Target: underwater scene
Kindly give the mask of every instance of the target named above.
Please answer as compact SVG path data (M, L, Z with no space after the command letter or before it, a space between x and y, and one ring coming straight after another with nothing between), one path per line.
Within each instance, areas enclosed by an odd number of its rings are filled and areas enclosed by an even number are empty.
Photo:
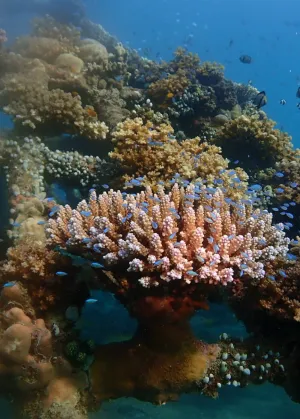
M300 72L299 67L300 3L293 0L153 0L0 0L0 419L270 419L300 419Z

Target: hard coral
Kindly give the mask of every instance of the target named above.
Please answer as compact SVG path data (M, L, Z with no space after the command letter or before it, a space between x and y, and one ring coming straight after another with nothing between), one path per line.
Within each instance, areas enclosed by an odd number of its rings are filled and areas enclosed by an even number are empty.
M232 160L239 159L241 167L250 172L253 171L263 170L275 166L276 161L281 160L290 153L292 147L291 138L286 134L274 128L275 122L268 120L259 120L254 117L241 116L228 122L224 126L214 139L214 143L222 148L224 155Z
M17 86L18 92L18 100L14 100L4 107L4 111L13 116L18 129L25 132L34 130L41 133L45 132L55 134L66 130L75 134L79 134L90 139L102 139L106 137L108 129L104 122L100 122L95 111L92 106L87 106L83 107L80 96L65 92L59 89L49 90L38 88L28 88L24 87L20 90Z
M119 160L126 173L130 176L141 176L145 175L144 183L153 185L160 181L165 181L170 180L177 172L185 179L205 178L213 181L212 177L217 177L219 171L227 167L227 163L220 154L220 149L214 146L209 145L205 142L201 142L200 138L188 139L179 143L173 135L173 129L170 125L165 123L155 124L150 121L143 122L141 118L127 119L123 122L118 124L116 129L112 135L112 140L116 145L114 151L110 153L110 157Z
M175 287L198 283L219 284L225 285L238 279L241 271L249 278L261 278L265 275L264 264L268 261L286 255L289 241L282 230L284 226L272 227L272 215L242 204L237 206L227 203L221 190L217 189L210 195L210 188L201 188L190 185L185 189L175 185L167 195L161 187L156 195L150 188L136 196L128 195L125 199L120 192L111 191L97 197L95 192L91 193L89 203L82 201L74 211L68 206L61 208L57 220L49 220L49 244L54 246L58 245L89 254L92 259L99 259L113 270L125 264L127 268L129 285L134 288L139 284L146 288L157 287L168 284Z

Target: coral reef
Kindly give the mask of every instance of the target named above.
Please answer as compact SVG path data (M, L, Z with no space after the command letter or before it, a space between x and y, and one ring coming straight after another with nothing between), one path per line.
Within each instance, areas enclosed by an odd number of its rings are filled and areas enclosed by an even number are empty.
M6 179L9 214L3 225L7 230L6 257L0 263L0 393L14 398L15 416L45 419L86 419L89 411L108 399L129 396L159 404L178 399L181 393L196 391L216 398L222 386L242 387L267 381L282 386L293 399L299 402L300 358L299 238L292 239L299 228L300 149L293 149L290 136L274 128L275 124L254 103L258 90L250 85L239 84L225 78L223 66L212 62L201 62L198 55L179 47L170 61L152 60L150 51L139 52L124 46L101 26L74 12L79 10L77 4L58 21L52 15L34 19L32 33L19 38L6 49L6 32L0 28L0 109L12 118L13 128L0 133L0 168ZM96 345L85 337L80 339L81 314L97 301L93 290L110 292L137 322L137 329L129 340ZM219 341L209 344L194 337L189 321L197 310L207 310L214 301L227 304L247 329L249 336L242 341L222 333ZM89 200L78 202L89 190Z
M292 148L291 139L287 134L282 132L278 129L274 129L275 122L267 119L259 120L255 117L248 117L243 115L228 122L227 122L221 130L215 137L213 141L216 145L220 146L225 156L233 160L239 159L239 165L249 173L256 171L262 171L270 168L274 168L276 161L281 160L290 153Z
M236 207L227 203L220 189L216 189L212 195L206 186L201 190L193 185L180 189L176 183L167 195L161 187L156 194L149 188L139 194L125 196L112 190L97 197L96 192L91 192L89 202L82 201L74 211L68 206L60 209L56 220L50 220L47 230L51 247L58 246L65 248L72 253L85 255L95 269L110 269L99 276L98 286L111 290L139 322L139 327L132 341L100 347L96 352L96 360L91 370L92 390L97 400L124 395L137 397L159 403L174 398L184 389L192 389L198 379L204 378L208 368L218 355L220 348L195 341L186 322L196 309L207 307L205 301L209 293L204 287L221 286L237 282L244 276L251 282L264 278L266 269L287 254L289 241L285 236L281 226L271 226L271 215L241 204ZM148 359L148 373L140 374L140 367ZM182 367L172 369L178 362ZM127 380L129 368L131 381ZM168 296L164 295L168 289Z
M239 185L234 185L227 169L228 163L220 154L221 150L217 147L201 141L199 137L178 142L173 134L174 132L172 127L166 123L155 124L149 120L144 123L142 118L137 118L133 119L127 119L123 122L118 124L116 129L112 135L112 140L116 145L114 151L109 154L111 158L118 160L126 174L123 179L128 182L133 178L143 176L142 183L154 186L157 182L168 181L176 174L186 180L205 179L208 183L213 185L219 177L219 183L223 183L228 190L228 195L232 197L239 194L242 195L246 188L243 182L247 181L247 176L241 169L237 169L236 175L240 176L238 181ZM235 186L239 187L237 192Z

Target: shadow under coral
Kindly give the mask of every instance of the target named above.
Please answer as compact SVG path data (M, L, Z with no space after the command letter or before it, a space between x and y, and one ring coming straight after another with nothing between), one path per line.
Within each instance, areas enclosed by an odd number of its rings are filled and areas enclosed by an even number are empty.
M138 327L132 339L124 342L106 344L99 347L95 355L96 359L91 369L91 376L92 390L96 404L106 399L126 396L130 396L143 400L161 404L169 400L175 400L183 392L191 391L197 389L197 381L204 377L207 370L216 359L219 353L219 347L215 345L210 345L196 339L191 329L189 321L196 309L205 308L205 302L197 301L188 296L146 296L138 299L131 303L129 308L130 314L138 320Z

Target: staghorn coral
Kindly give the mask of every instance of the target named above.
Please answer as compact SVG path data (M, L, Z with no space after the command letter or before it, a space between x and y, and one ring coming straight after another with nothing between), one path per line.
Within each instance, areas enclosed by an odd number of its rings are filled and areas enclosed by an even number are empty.
M264 170L270 167L275 167L276 161L280 160L290 153L292 147L291 138L286 134L274 128L275 122L268 120L259 120L254 117L247 117L243 115L238 118L227 122L213 140L214 143L222 148L224 155L232 160L239 159L241 167L250 173L254 171Z
M167 195L161 187L156 196L150 188L134 197L129 195L123 199L122 193L111 191L97 197L95 191L91 193L89 202L82 201L73 212L69 206L60 209L57 220L49 220L48 234L50 244L69 248L76 247L96 258L99 252L104 263L112 269L119 264L127 264L127 272L137 272L139 277L138 282L146 288L176 281L188 284L203 283L228 285L239 277L241 270L247 277L259 279L265 275L264 263L287 254L289 240L285 236L282 224L276 228L272 226L272 215L253 209L251 205L239 204L238 208L227 202L221 190L217 188L213 195L209 195L210 188L200 189L191 184L185 189L174 185L171 192Z

